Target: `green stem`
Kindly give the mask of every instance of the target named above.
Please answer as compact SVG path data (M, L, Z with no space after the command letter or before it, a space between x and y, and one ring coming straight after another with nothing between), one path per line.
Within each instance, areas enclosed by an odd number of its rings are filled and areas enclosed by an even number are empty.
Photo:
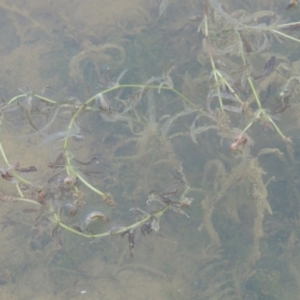
M10 105L17 100L21 98L23 98L27 96L26 94L20 94L22 95L18 95L14 97L11 99L10 100L7 104L8 105Z
M14 200L21 201L37 205L41 207L42 207L42 205L36 201L34 200L21 197L16 197L18 198L14 198Z
M261 107L262 109L261 102L258 95L253 83L252 79L249 75L248 77L248 81L250 86L255 98L257 104L259 109L261 109Z
M287 140L286 136L285 136L277 125L273 120L267 113L266 116L267 117L269 122L272 124L276 131L280 136L283 140Z
M134 223L126 227L122 227L121 229L114 231L108 231L103 233L95 234L87 234L79 231L61 222L57 214L55 212L53 215L55 219L55 220L52 221L58 224L57 225L63 228L68 231L78 235L81 236L88 238L102 238L111 235L117 235L122 234L126 232L131 229L136 228L142 225L148 221L154 218L158 218L162 216L165 212L169 210L170 206L166 206L162 208L153 213L146 216L146 217L141 220Z
M284 28L292 27L296 25L299 25L300 23L299 21L297 22L288 23L276 25L276 27L277 29Z
M295 38L289 35L285 34L280 31L274 29L270 30L275 33L284 37L293 41L295 41L299 43L300 43L300 39Z
M103 198L105 194L101 191L97 189L85 180L81 175L82 174L76 173L76 175L80 181L90 189L95 192L95 193L99 195Z
M2 146L2 144L0 141L0 151L3 158L5 162L8 166L9 168L10 165L6 155Z

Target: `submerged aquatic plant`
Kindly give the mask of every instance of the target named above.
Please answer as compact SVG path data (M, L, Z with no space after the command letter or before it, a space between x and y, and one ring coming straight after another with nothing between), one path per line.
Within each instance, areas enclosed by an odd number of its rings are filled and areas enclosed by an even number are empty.
M121 71L114 81L98 72L100 91L83 101L72 98L67 101L56 101L35 93L27 88L21 88L21 93L1 106L1 131L9 129L8 116L14 115L16 121L23 124L25 118L30 131L21 138L33 141L32 147L41 146L38 151L50 149L55 152L54 163L43 162L45 168L42 172L33 166L23 169L10 161L15 159L6 148L5 138L0 144L0 150L5 166L1 167L0 172L3 179L15 184L16 192L0 194L0 202L22 202L35 205L39 213L34 225L39 227L41 219L46 219L54 225L52 236L61 244L60 229L90 239L118 236L127 238L132 258L139 230L144 236L161 229L161 219L169 210L192 220L197 215L196 223L201 235L206 235L212 245L201 254L205 259L197 273L199 280L208 274L212 279L213 284L204 286L203 298L224 299L243 299L243 290L246 282L253 278L256 271L254 267L260 260L263 254L261 242L265 235L265 223L267 216L274 218L272 203L269 198L269 185L275 178L271 175L267 178L263 160L273 155L285 164L288 160L297 161L292 141L278 117L287 115L297 119L300 72L298 57L291 55L286 57L278 52L284 47L283 41L299 44L300 40L297 34L300 22L289 22L277 11L252 11L247 7L235 11L228 8L233 1L203 0L203 14L190 17L190 21L198 22L194 27L195 36L199 34L202 44L196 45L198 50L197 61L203 67L199 75L181 75L173 65L162 72L161 76L155 76L140 84L121 84L127 75L127 69ZM74 56L70 63L70 76L77 82L83 81L81 69L82 63L90 60L95 69L99 69L97 61L112 61L112 50L120 55L116 65L121 66L125 58L125 48L112 44L101 46L85 45L86 49ZM249 246L243 248L243 241L233 245L227 236L233 224L251 235ZM242 248L243 267L239 267L235 262L223 259L218 249ZM289 156L286 160L282 151L269 144L260 146L259 137L273 137L272 130L276 139L281 140ZM128 211L130 202L130 217L117 226L111 225L117 215ZM169 2L162 0L158 18L163 16ZM242 225L241 214L250 220L246 230ZM98 207L86 213L83 208L91 203ZM28 170L35 170L42 176L36 179ZM222 269L221 276L214 275L224 266L230 271ZM288 6L289 12L296 5L292 1ZM189 163L194 171L187 172L186 167ZM197 201L192 204L191 193ZM106 213L106 209L112 210L112 215ZM188 211L193 204L197 209Z
M93 211L81 221L81 226L71 226L64 219L65 213L70 217L75 217L87 201L81 190L82 184L101 198L106 205L113 207L117 204L114 198L110 192L105 192L94 186L87 178L93 172L80 167L90 165L95 159L91 159L88 163L82 162L74 156L71 145L74 137L78 140L78 136L81 131L79 118L84 113L112 116L114 122L125 122L136 138L138 145L138 153L148 152L149 139L152 134L159 140L158 126L160 126L156 119L155 100L151 90L156 90L160 93L166 89L180 96L185 102L186 98L174 89L168 72L161 77L152 78L147 84L135 85L122 85L118 82L125 72L122 72L115 84L111 82L109 87L83 102L61 103L43 97L30 91L30 96L40 102L38 107L42 111L52 106L53 113L49 121L38 130L33 124L32 117L27 117L28 124L37 131L23 137L29 139L43 137L42 141L37 145L45 147L62 144L60 151L54 163L48 163L48 167L58 171L49 178L42 188L36 187L35 183L22 176L22 170L17 167L12 167L1 143L1 153L9 168L2 171L2 178L15 182L20 197L10 197L6 195L1 196L2 202L17 202L21 201L38 205L40 212L39 220L43 217L54 223L54 228L51 235L61 244L61 239L57 237L59 227L68 231L84 237L95 239L113 235L128 236L130 247L130 255L132 256L134 245L134 233L138 227L144 235L154 230L159 230L159 218L170 208L180 214L185 214L184 209L189 207L191 201L182 200L176 201L160 196L163 201L158 201L154 208L147 213L146 212L130 225L126 225L100 233L92 233L90 229L91 224L100 220L109 221L107 215L97 210ZM136 102L133 107L128 103L122 104L118 110L112 108L105 98L107 94L124 89L131 90ZM137 109L137 105L145 95L148 95L148 122L144 130L140 130L145 124L143 115ZM52 127L57 125L55 121L61 116L69 116L68 126L64 129L48 134ZM29 95L22 90L23 94L17 96L7 102L7 108L23 98L27 99ZM33 199L24 198L24 192L32 195ZM170 123L165 131L165 136L174 119L174 117ZM73 114L64 114L72 108ZM67 198L67 203L60 199ZM152 84L159 81L159 85ZM27 109L29 116L30 109Z

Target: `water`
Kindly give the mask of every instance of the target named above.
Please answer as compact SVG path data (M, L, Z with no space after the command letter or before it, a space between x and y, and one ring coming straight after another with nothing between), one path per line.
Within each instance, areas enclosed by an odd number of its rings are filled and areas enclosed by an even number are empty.
M27 198L42 199L38 191L43 190L48 206L41 221L30 203L1 203L1 258L0 288L3 299L260 299L295 299L299 288L299 187L298 118L297 85L293 89L288 108L274 120L285 136L293 138L293 145L285 144L267 118L256 121L246 133L256 143L248 152L240 145L240 153L230 153L230 144L252 119L241 107L230 89L217 92L216 84L210 76L212 69L209 58L201 46L205 34L196 32L204 15L203 5L196 1L161 1L132 0L122 4L118 1L49 1L39 3L19 0L15 5L0 3L1 21L7 30L0 35L2 63L0 77L2 98L9 99L17 94L19 86L27 85L38 94L45 89L45 96L65 104L61 109L51 109L37 97L33 100L30 114L37 129L43 129L51 119L51 125L40 137L28 123L22 109L6 112L1 131L1 141L9 163L19 162L22 168L34 165L38 172L19 174L35 185L28 190L24 184L20 187ZM247 55L252 67L245 67L242 59L222 53L233 40L232 25L240 26L244 15L277 7L277 13L296 22L294 10L287 11L280 1L252 1L238 6L244 10L227 17L236 8L236 1L225 1L220 14L209 11L209 20L220 20L225 17L224 32L218 33L214 24L209 28L219 70L230 75L229 82L252 110L256 110L256 103L245 76L253 67L253 74L262 74L264 64L272 56L276 57L276 71L253 83L264 106L270 112L282 104L278 95L288 76L298 74L298 44L288 40L282 44L266 35L255 36L246 31L244 38L250 40L248 47L258 47L262 53ZM129 87L106 93L108 109L100 112L92 100L88 110L80 113L76 120L75 134L66 128L81 102L66 104L64 100L74 97L84 101L117 83L142 84L148 82L159 87L148 92L144 89ZM109 216L101 224L94 220L92 230L103 230L105 237L93 239L87 236L95 232L81 231L82 218L93 211L99 211ZM61 214L62 220L70 230L55 226L55 219L64 203L74 203L76 210ZM18 197L15 182L2 180L1 193ZM231 123L227 132L226 118L215 114L219 106L218 95L222 96ZM67 152L71 162L68 169L72 184L68 184L61 153ZM118 205L109 208L100 196L103 191L111 194ZM122 232L123 228L144 219L148 218L141 230ZM157 213L167 203L171 208L161 216ZM269 16L256 16L262 22L270 22ZM80 133L85 139L73 140L70 136ZM156 200L147 205L148 194L156 196ZM172 81L183 97L170 88ZM188 16L200 14L194 23ZM72 178L78 171L84 180ZM95 193L84 181L102 192ZM212 7L218 9L219 1L212 1ZM265 48L266 41L272 41L272 48ZM1 168L8 168L2 157ZM208 91L217 96L209 100ZM49 162L54 163L55 169L48 167ZM278 148L284 156L270 148ZM194 198L190 207L185 203ZM233 18L240 18L239 22L231 22ZM54 215L50 207L58 208ZM275 175L276 181L267 181Z

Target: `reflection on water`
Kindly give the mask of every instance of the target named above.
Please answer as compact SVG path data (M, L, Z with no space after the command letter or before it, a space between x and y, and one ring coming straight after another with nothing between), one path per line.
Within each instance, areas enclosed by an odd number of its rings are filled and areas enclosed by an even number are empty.
M300 286L299 262L299 122L298 101L300 77L297 7L277 1L253 1L249 2L205 0L201 1L157 0L105 1L19 1L0 1L1 99L1 196L1 259L0 286L2 299L275 299L295 299Z

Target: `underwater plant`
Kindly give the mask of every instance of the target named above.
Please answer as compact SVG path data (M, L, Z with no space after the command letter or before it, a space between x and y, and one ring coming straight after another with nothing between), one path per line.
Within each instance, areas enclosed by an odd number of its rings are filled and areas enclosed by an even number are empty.
M274 174L268 175L266 161L272 157L279 164L298 163L294 140L279 117L299 126L298 100L300 77L300 62L298 52L283 55L285 44L299 45L300 20L287 21L288 13L297 8L295 0L285 7L283 12L268 10L255 10L241 2L238 9L231 9L237 1L202 0L202 13L189 17L189 26L199 39L196 46L198 72L182 74L173 63L164 69L160 76L154 76L141 83L123 83L130 75L127 69L121 70L126 59L126 49L110 42L98 47L85 42L83 49L70 60L69 75L76 83L84 83L85 67L90 64L95 70L99 81L97 93L82 100L74 98L54 100L25 86L20 88L21 93L0 105L0 151L3 163L0 170L1 176L8 184L0 196L0 202L24 204L24 212L37 213L33 227L52 225L51 235L57 243L62 244L64 234L73 234L93 241L118 236L127 238L130 257L133 257L138 236L161 231L161 220L167 215L187 217L210 243L199 255L201 260L196 275L199 281L204 278L201 299L244 299L245 287L253 282L260 289L264 288L257 283L262 273L259 264L264 252L263 241L278 230L276 226L268 226L269 218L276 218L269 187L275 180ZM22 143L30 151L35 152L37 165L23 166L27 161L24 153L24 161L14 161L15 154L8 150L10 137L15 142L14 150L18 151L18 144ZM98 65L99 61L114 62L119 74L102 73ZM291 259L296 238L293 230L285 255ZM119 25L127 35L144 30L145 26L133 29L121 23ZM239 252L241 265L228 254L223 254L222 249ZM157 22L167 11L168 1L162 1ZM227 238L233 230L241 230L241 240ZM276 286L271 279L265 293L273 296ZM294 185L289 191L295 199L299 193ZM292 175L287 182L296 184L298 177ZM275 283L281 277L274 271ZM280 146L269 143L272 137ZM296 279L298 273L289 265Z

